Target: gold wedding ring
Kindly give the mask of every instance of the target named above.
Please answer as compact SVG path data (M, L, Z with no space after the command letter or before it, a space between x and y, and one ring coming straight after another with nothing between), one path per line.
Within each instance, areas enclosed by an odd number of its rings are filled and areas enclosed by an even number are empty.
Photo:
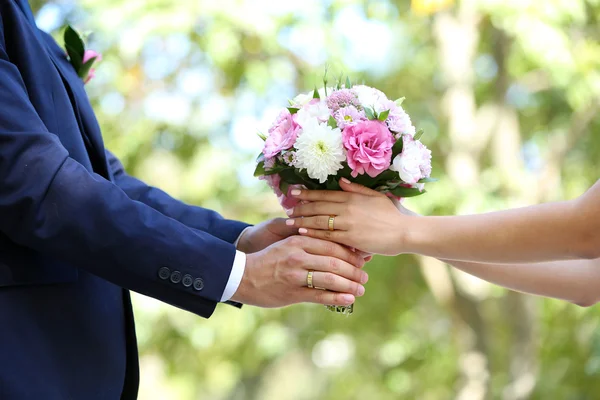
M307 278L307 280L306 278L308 288L314 288L313 283L313 275L314 271L308 271Z
M330 231L334 231L334 224L335 216L330 216L328 222L328 230Z

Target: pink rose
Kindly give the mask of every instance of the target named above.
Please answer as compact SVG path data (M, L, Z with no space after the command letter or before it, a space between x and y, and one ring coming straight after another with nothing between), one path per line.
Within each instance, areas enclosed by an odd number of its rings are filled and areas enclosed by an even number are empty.
M269 130L269 135L265 142L263 153L267 158L274 157L283 150L289 149L295 144L300 128L298 124L295 121L291 113L285 108L279 115L273 126Z
M264 179L267 183L272 189L278 198L279 202L286 211L292 209L299 203L298 199L290 195L291 190L296 189L306 189L301 185L289 185L288 189L288 193L284 194L280 189L281 178L278 173L271 175L266 175L259 178L260 179Z
M346 127L343 132L343 142L347 152L347 160L348 164L352 170L352 176L355 177L366 172L370 177L374 178L390 166L394 140L393 136L385 124L380 121L362 121L354 125Z

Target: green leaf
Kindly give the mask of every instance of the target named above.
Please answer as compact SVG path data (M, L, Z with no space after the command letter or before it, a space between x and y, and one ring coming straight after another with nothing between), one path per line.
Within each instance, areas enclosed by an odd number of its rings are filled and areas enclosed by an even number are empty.
M421 128L414 136L414 140L419 140L422 136L424 132Z
M436 182L440 180L436 178L426 177L427 178L422 178L422 179L417 182L419 183L427 183Z
M337 124L337 122L333 116L330 116L328 120L328 121L327 125L334 129L338 127Z
M257 157L255 161L258 163L260 162L264 162L265 158L263 153L261 151Z
M90 59L87 62L82 65L81 66L78 72L79 77L83 79L86 79L92 66L96 60L97 58L98 57L94 57Z
M257 133L257 134L259 137L260 138L264 141L266 141L267 137L264 133L258 132Z
M414 197L426 193L426 190L420 191L416 188L410 188L401 186L389 191L393 194L398 197L404 197L402 198L410 197Z
M320 96L318 91L316 87L315 88L313 94L313 98L316 99L320 99Z
M401 136L394 144L392 148L392 160L398 155L402 152L403 148L403 140Z
M347 89L350 89L352 86L351 82L349 78L349 77L346 78L346 82L345 84Z
M289 183L288 183L282 179L280 182L279 187L279 188L283 194L287 195L289 187Z
M379 114L378 119L380 121L385 121L387 118L389 114L390 110L385 110Z
M264 176L266 173L264 165L264 161L262 161L258 163L254 172L254 177L257 177Z
M299 110L299 108L295 107L289 107L287 108L291 115L292 113L292 115L298 112Z
M79 71L81 68L83 59L76 50L75 50L69 45L65 44L65 46L70 62L73 66L77 74L78 73L79 75Z
M372 109L368 107L364 107L365 114L369 120L373 120L375 119L375 115L373 110Z
M402 97L400 98L396 100L395 99L395 103L397 106L401 106L405 99L405 97Z
M83 60L85 48L83 41L78 33L68 24L64 33L64 40L66 48L70 47L73 53L78 55L79 60ZM68 55L72 58L71 54Z

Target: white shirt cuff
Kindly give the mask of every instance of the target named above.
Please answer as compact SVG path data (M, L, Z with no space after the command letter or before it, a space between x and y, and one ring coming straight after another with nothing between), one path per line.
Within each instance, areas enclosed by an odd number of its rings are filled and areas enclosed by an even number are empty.
M244 274L246 262L246 254L242 252L236 250L236 254L230 275L226 286L221 299L221 303L230 300L237 290L241 282L242 278Z
M230 275L226 286L221 299L221 303L230 300L237 290L241 282L242 278L244 274L246 262L246 254L242 252L236 250L236 254ZM241 238L250 227L248 227L243 230L234 243L237 248L238 243Z

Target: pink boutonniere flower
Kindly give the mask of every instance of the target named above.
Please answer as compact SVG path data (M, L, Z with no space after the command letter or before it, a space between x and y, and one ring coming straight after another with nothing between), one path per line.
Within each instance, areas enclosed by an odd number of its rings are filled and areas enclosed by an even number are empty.
M87 84L95 75L95 69L91 67L96 63L102 60L101 54L91 50L86 50L84 42L80 35L71 26L67 26L64 35L65 48L70 62L81 79Z

